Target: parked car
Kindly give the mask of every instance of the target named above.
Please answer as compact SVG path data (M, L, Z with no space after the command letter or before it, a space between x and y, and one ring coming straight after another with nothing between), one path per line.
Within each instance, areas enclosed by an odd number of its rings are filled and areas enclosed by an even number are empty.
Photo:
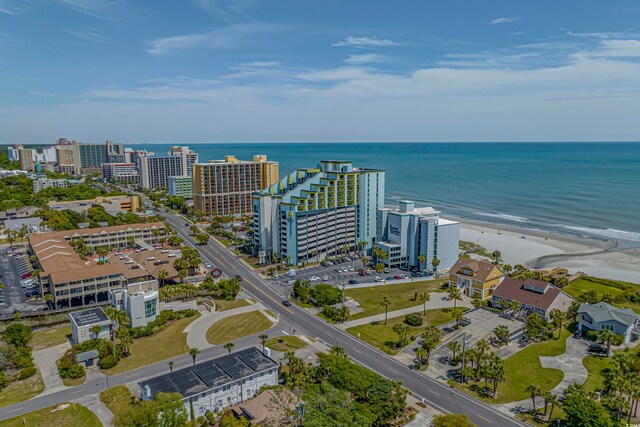
M587 351L591 353L598 354L607 354L607 349L601 346L596 344L593 344L589 346Z
M402 276L397 275L392 277L395 278L393 279L399 280L403 278Z
M386 277L386 279L387 281L394 280L394 277Z
M21 276L22 279L26 279L27 278L32 277L32 273L30 272L28 273L26 273Z
M390 272L389 268L384 268L384 273L389 273Z
M347 283L352 284L357 284L360 282L356 281L358 280L352 279Z
M283 300L285 301L282 301L282 303L285 307L289 307L291 306L291 302L287 300Z
M322 276L322 280L327 281L329 280L329 277L327 275L323 275L325 276Z
M365 276L366 274L364 270L361 270L357 273L361 276Z
M375 282L383 282L384 280L384 279L380 277L376 277L375 280Z
M235 275L234 277L240 281L241 281L243 280L241 276L239 275Z
M211 269L212 267L213 266L209 263L206 263L205 266L207 269Z

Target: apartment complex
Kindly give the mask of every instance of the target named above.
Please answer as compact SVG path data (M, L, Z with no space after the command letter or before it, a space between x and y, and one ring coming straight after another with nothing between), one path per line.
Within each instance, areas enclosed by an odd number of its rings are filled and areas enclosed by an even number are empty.
M110 180L121 183L132 184L136 184L140 183L140 176L136 163L104 163L101 165L102 175L103 179Z
M458 260L459 246L459 223L444 219L439 216L440 212L430 207L416 208L413 201L399 201L399 209L385 208L378 210L378 240L377 247L388 253L388 258L380 261L389 267L415 267L421 270L435 271L440 270L447 270ZM425 258L424 263L418 260L422 254ZM434 268L433 261L437 257L438 265Z
M479 295L483 301L491 297L494 291L502 282L506 276L499 266L495 265L488 261L479 260L475 260L467 258L460 258L456 262L450 269L449 274L449 287L455 286L459 288L465 296L471 297L475 294Z
M350 161L321 161L317 168L299 169L262 191L253 194L254 245L256 251L262 263L275 252L288 259L291 264L296 265L301 261L317 260L338 254L345 250L356 251L360 242L364 242L362 249L369 250L377 244L377 211L384 207L385 181L385 171L377 169L355 168Z
M139 157L139 165L141 177L141 186L146 189L163 188L168 188L168 176L178 176L191 175L192 165L197 161L198 155L187 147L171 147L170 152L165 155L144 155Z
M37 178L39 179L34 179L32 184L34 193L36 193L46 188L66 188L70 185L66 179L57 179Z
M233 156L225 156L224 160L213 160L206 163L198 163L193 166L193 189L194 209L206 214L225 215L235 215L251 213L253 204L252 199L254 192L263 190L275 184L278 179L278 162L268 161L265 155L255 155L252 161L242 161Z
M71 241L80 240L89 248L106 247L124 248L135 242L142 246L159 239L157 234L164 235L167 231L163 222L155 222L90 229L81 229L29 235L29 253L35 256L38 267L42 272L40 278L43 292L51 293L54 298L54 303L57 307L66 306L73 307L109 301L109 290L119 289L131 282L140 282L152 279L151 275L146 273L126 276L121 264L117 262L98 262L94 260L82 260L71 245Z
M82 143L78 144L79 150L80 161L83 173L87 173L100 172L101 166L104 163L117 163L125 161L125 154L123 144L114 144L113 141L108 140L103 144L86 144Z
M183 176L172 176L168 177L168 194L171 196L177 196L189 199L193 197L193 186L192 177L187 175Z

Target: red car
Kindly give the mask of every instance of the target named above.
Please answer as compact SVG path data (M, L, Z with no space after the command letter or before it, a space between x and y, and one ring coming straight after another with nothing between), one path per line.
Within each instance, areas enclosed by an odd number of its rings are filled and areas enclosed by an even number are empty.
M21 278L24 279L31 277L32 277L32 273L26 273L22 275Z
M394 277L394 279L399 280L403 279L401 278L403 277L397 275L392 277Z
M360 276L365 276L365 274L366 274L364 270L360 270L359 273Z

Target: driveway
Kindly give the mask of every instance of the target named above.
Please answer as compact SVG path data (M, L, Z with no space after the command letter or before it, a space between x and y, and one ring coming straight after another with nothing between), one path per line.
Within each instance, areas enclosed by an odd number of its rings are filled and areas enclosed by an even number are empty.
M71 344L67 342L56 346L33 352L33 356L34 362L38 367L44 381L45 389L40 395L44 395L56 392L66 388L58 372L56 361L62 357L67 350L71 348Z
M541 365L545 368L551 368L563 371L564 376L561 382L551 391L557 395L562 395L567 386L574 383L583 384L586 380L588 373L587 369L583 365L582 360L588 355L587 350L588 344L583 340L574 338L570 336L566 342L566 352L559 356L540 356Z

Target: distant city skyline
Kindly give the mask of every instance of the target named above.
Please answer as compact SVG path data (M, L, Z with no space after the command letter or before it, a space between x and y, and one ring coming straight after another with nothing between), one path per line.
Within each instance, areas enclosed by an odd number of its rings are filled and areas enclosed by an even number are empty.
M631 0L518 3L502 0L486 3L467 1L431 2L412 0L405 2L330 1L200 0L155 3L120 0L0 0L0 144L52 144L59 136L86 142L102 142L107 139L130 145L150 143L193 144L211 142L399 142L639 141L640 129L637 112L640 101L640 3Z

